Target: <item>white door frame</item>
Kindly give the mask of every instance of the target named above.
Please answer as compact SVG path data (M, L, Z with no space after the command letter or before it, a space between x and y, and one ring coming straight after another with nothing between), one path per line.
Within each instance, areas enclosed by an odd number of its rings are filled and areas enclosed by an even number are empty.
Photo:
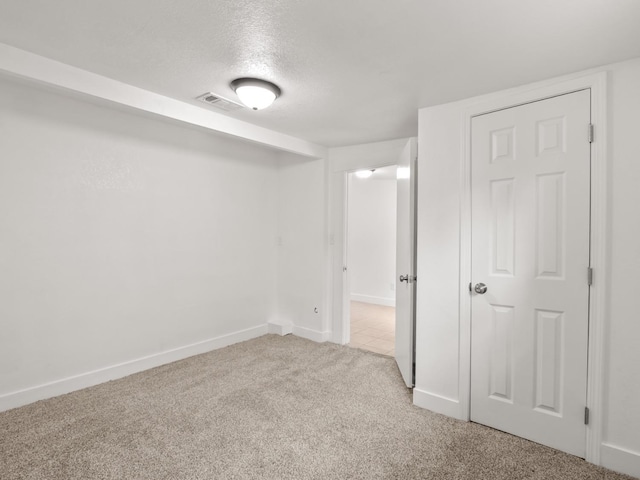
M330 228L329 235L330 257L329 287L330 295L329 306L331 313L331 332L330 341L339 344L344 344L348 342L348 332L345 326L344 318L345 302L348 302L348 295L345 291L347 287L343 270L345 265L346 215L347 174L354 171L381 167L396 164L397 159L410 137L392 140L342 147L337 147L329 149L329 222ZM345 341L345 332L347 336Z
M600 463L600 446L602 434L604 323L606 312L606 287L604 283L606 268L607 139L607 76L606 71L592 74L542 82L533 86L525 86L488 96L464 110L461 116L461 175L460 180L461 204L460 231L461 235L460 268L460 367L459 377L460 401L464 418L470 419L471 371L471 307L470 296L466 294L471 277L471 121L474 116L585 89L591 89L591 122L595 127L594 141L591 146L591 219L590 247L591 266L594 270L594 281L590 291L587 396L586 406L590 409L590 418L586 436L586 460L596 464Z
M332 180L333 186L334 218L334 225L332 239L334 249L333 270L334 283L333 300L333 342L343 345L349 343L350 339L349 318L350 309L349 274L348 270L344 270L348 263L347 253L348 247L348 175L356 171L381 168L396 165L395 160L389 159L389 163L378 163L364 164L355 168L334 172Z

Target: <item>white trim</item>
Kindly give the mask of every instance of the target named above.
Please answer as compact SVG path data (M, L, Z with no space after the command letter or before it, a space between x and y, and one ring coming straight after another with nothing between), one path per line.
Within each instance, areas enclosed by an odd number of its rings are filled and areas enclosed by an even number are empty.
M176 120L278 149L314 158L326 158L328 151L326 147L246 122L223 114L167 97L59 62L0 43L0 72L48 86L103 100Z
M372 304L386 306L395 307L395 297L382 297L360 294L352 293L350 296L351 301L355 301Z
M463 416L460 403L458 400L452 399L415 388L413 390L413 404L419 407L444 415L462 420L466 420Z
M307 328L294 325L292 331L293 335L320 343L325 342L329 340L331 336L331 332L327 331L323 332Z
M612 470L636 477L640 478L640 453L629 450L609 444L603 443L601 446L600 459L601 457L601 465Z
M469 297L464 294L471 280L470 177L471 156L470 151L470 126L472 117L478 115L580 90L591 89L591 121L596 127L597 137L592 145L591 240L591 265L603 278L606 271L606 188L607 157L606 142L607 122L606 87L607 72L601 71L566 76L461 102L461 169L460 187L461 197L460 226L460 343L459 391L463 419L470 419L470 384L471 374L470 355L471 345L470 322L471 312ZM604 336L603 332L606 309L605 285L596 283L591 287L587 393L587 405L590 409L591 423L587 429L586 442L586 461L598 464L602 431L602 389Z
M271 321L267 325L268 333L272 334L276 334L282 336L294 333L293 332L293 325L290 323L283 324Z
M154 354L54 381L17 391L8 393L0 396L0 411L11 409L41 400L61 395L123 377L169 363L258 337L267 333L267 324L224 335Z
M332 264L331 273L333 279L331 300L332 322L332 342L339 344L346 344L350 342L348 325L349 305L347 293L348 289L348 274L343 270L346 260L346 241L347 199L347 176L345 172L338 172L331 175L332 186L330 200L332 206L331 210L332 214L330 239Z
M333 325L332 307L331 303L333 284L333 264L330 220L331 216L331 205L329 199L332 191L330 165L330 160L326 157L323 166L323 171L324 187L323 192L324 196L323 200L324 208L324 223L323 234L325 239L324 246L324 254L323 271L324 287L322 293L322 308L321 312L322 318L322 329L326 331L332 331Z
M348 220L349 204L349 180L347 171L342 173L344 189L342 197L343 203L341 206L343 218L342 220L341 259L341 263L344 267L342 269L342 289L339 293L340 302L342 306L339 317L341 332L342 344L346 344L350 343L350 331L351 307L349 299L349 293L351 289L351 274L348 268L348 246L349 224Z
M460 314L459 335L459 395L461 411L461 419L470 421L471 371L471 301L468 293L468 286L471 281L470 275L471 269L471 140L471 116L465 112L461 117L461 146L462 158L460 172L460 266L459 310Z
M608 182L607 133L607 73L603 72L594 77L591 83L591 104L592 122L596 128L591 149L592 154L591 207L591 266L594 270L593 283L590 290L588 365L587 394L587 405L590 409L590 423L587 428L586 447L586 460L596 464L601 464L603 420L604 409L603 404L604 381L605 321L607 309L607 296L605 280L607 268L607 186Z

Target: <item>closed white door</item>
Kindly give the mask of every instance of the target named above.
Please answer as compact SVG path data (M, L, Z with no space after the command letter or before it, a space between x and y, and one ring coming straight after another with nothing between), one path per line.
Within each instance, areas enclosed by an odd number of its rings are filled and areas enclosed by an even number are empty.
M585 453L585 422L589 291L590 143L588 132L590 120L590 90L585 90L475 117L472 121L472 280L471 284L472 342L471 420L583 457Z
M415 139L409 139L397 161L398 176L397 187L396 280L396 316L395 339L395 358L405 383L409 387L413 387L414 381L414 350L415 316L414 302L415 294L415 199L417 143Z

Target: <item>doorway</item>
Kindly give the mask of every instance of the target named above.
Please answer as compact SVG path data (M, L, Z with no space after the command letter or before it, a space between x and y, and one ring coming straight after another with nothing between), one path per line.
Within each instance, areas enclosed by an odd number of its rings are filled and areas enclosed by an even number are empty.
M396 234L395 313L395 361L407 387L413 388L415 377L415 305L416 269L415 258L417 179L416 175L417 149L417 138L411 138L373 144L356 149L358 155L353 158L354 150L350 148L344 151L341 155L335 154L333 161L348 164L349 168L335 169L332 179L332 202L331 209L333 232L329 234L329 243L332 247L332 283L333 337L335 342L344 345L350 342L350 302L349 271L347 249L348 186L349 172L356 170L382 168L386 161L396 165L397 210Z
M397 208L397 167L394 165L349 173L347 181L347 244L349 311L349 346L390 356L395 356L395 315Z

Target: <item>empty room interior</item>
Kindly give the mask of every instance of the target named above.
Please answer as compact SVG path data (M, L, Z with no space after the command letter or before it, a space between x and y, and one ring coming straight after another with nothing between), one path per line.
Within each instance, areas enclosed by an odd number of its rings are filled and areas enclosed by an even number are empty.
M640 297L635 290L640 272L640 161L640 2L634 0L501 0L322 2L259 0L149 0L108 2L5 0L0 2L0 478L5 479L591 479L624 480L640 477Z

